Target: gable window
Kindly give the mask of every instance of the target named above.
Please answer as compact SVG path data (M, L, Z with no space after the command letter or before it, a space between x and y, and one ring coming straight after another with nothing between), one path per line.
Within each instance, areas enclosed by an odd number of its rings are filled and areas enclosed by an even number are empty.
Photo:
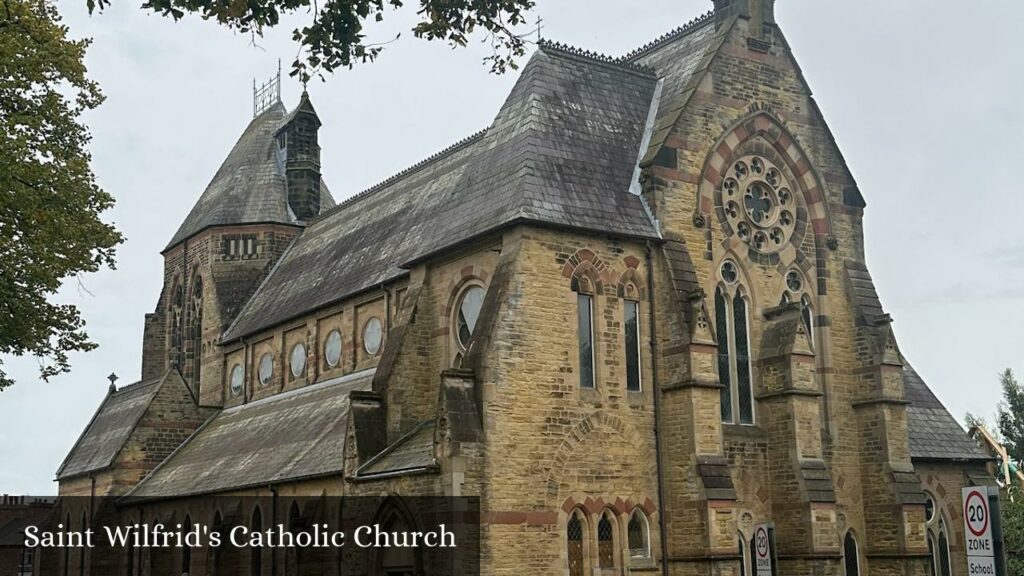
M724 284L715 290L715 322L717 341L717 361L721 390L721 417L723 422L750 425L754 424L754 414L749 329L749 303L739 284L739 274L735 263L726 260L719 271Z
M585 572L584 559L584 533L585 535L584 523L579 510L575 510L569 519L567 525L567 559L570 576L584 576Z
M640 365L641 359L639 317L639 302L632 300L625 300L624 319L626 362L627 391L641 391L641 380Z
M631 515L627 527L627 534L630 558L650 558L649 533L649 525L645 514L639 509L635 509Z
M578 293L577 298L577 320L579 363L579 384L581 388L590 389L595 388L594 344L593 321L593 298L590 294Z

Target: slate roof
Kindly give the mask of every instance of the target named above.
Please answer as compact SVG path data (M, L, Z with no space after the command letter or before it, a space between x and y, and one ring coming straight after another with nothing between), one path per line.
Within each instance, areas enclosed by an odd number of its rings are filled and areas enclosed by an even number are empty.
M286 481L342 473L344 464L344 443L349 410L349 391L370 389L374 370L360 372L223 410L208 421L190 438L126 495L133 498L162 498L213 493Z
M110 466L140 419L168 373L161 377L125 386L119 390L107 395L55 475L60 480L100 470Z
M289 213L283 165L279 164L275 150L274 134L283 123L286 113L284 105L278 102L252 120L165 249L169 249L206 228L219 225L264 223L299 224ZM336 205L325 184L321 183L321 209L325 210Z
M259 331L403 275L403 266L447 248L511 224L526 221L638 238L658 238L658 233L640 198L630 192L658 79L634 66L580 55L546 44L533 55L490 128L346 202L312 222L300 235L224 336L226 342Z
M420 471L438 467L434 454L434 421L428 421L419 425L394 444L366 462L356 473L356 477L368 477Z
M911 403L908 407L908 429L911 455L913 460L987 460L991 459L981 448L963 429L908 362L904 361L905 399Z

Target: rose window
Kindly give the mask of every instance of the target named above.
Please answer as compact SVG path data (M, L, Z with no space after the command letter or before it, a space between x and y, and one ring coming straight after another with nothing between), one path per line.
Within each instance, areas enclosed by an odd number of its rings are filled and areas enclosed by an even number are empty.
M735 162L726 174L722 189L722 203L726 219L740 239L759 252L770 253L780 250L790 238L795 227L795 198L780 170L769 161L755 156L746 156Z

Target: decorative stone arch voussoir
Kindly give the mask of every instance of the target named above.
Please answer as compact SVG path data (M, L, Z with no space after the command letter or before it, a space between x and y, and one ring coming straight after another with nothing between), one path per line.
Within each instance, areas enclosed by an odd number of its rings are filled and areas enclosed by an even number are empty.
M589 249L584 248L571 255L563 266L562 275L571 280L573 291L597 294L603 293L604 286L612 284L610 265ZM584 284L590 282L591 290L586 290Z
M627 444L636 448L638 452L634 461L647 463L647 474L655 474L655 459L651 451L635 428L616 415L603 412L596 412L585 416L566 434L565 438L547 465L547 475L546 482L548 491L547 500L550 506L557 506L562 472L579 448L583 448L590 433L600 427L610 428L623 437Z
M642 277L635 268L627 268L619 277L616 289L618 298L641 301L645 299L646 287Z
M716 192L720 190L726 178L726 173L735 161L747 154L755 153L764 155L777 164L784 173L792 187L797 189L803 199L806 212L797 215L797 230L794 236L798 241L808 232L814 233L816 240L831 236L831 224L827 202L822 185L823 180L813 168L809 159L795 138L778 118L767 110L757 109L729 128L713 147L706 160L698 189L698 211L694 219L711 222L710 217L715 210L722 207L716 205Z

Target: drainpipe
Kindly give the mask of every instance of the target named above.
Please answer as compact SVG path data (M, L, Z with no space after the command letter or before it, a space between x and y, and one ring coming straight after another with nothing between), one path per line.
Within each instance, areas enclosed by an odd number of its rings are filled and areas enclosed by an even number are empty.
M652 382L654 406L654 428L657 471L656 477L659 506L658 518L659 524L661 551L661 566L663 576L669 576L667 535L665 513L666 507L664 493L664 469L662 459L661 413L661 389L658 375L657 344L657 316L655 310L655 300L653 262L651 242L647 240L645 253L646 258L648 294L650 325L650 350L652 362Z

